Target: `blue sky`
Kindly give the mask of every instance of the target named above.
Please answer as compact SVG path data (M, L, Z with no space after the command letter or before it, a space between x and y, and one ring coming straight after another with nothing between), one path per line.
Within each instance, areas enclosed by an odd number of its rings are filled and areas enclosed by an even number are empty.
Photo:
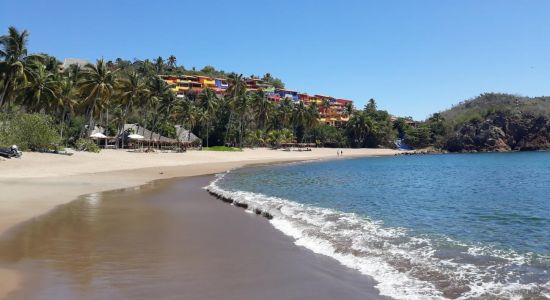
M4 33L9 25L30 31L30 52L46 52L59 58L74 57L92 60L99 57L110 59L120 57L128 59L175 55L184 67L211 65L227 71L235 71L246 75L270 73L283 79L288 88L354 100L359 108L370 98L375 98L381 107L397 115L423 119L432 113L484 92L504 92L530 96L550 95L550 0L489 0L347 1L284 0L280 1L109 1L105 0L83 1L35 1L5 1L0 12L0 29Z

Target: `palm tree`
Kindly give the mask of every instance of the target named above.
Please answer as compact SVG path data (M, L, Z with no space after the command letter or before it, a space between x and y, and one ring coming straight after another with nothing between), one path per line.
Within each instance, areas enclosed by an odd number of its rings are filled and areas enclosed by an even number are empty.
M292 117L293 125L293 131L296 136L298 136L298 130L304 130L306 126L306 124L308 120L308 112L303 102L299 102L299 104L294 106ZM303 134L301 134L301 138L303 139Z
M197 108L197 118L199 123L202 124L203 124L203 127L201 128L201 132L202 134L202 129L204 128L204 124L207 124L209 120L209 118L207 110L202 108ZM206 147L208 147L209 146L208 141L208 128L207 126L207 130L206 139L207 139L206 143Z
M228 80L229 86L226 92L226 97L229 103L230 115L229 120L227 125L226 138L227 141L227 135L229 132L233 115L235 111L239 120L239 147L242 148L243 128L246 116L246 112L249 98L247 94L247 86L242 74L237 75L233 73L228 76Z
M174 101L173 108L171 113L171 117L174 121L176 123L183 124L185 117L189 110L190 104L192 103L185 98L176 98Z
M121 132L120 128L123 128L125 123L126 123L126 118L124 115L124 105L120 104L116 104L112 110L112 122L117 125L117 129L119 133L119 137ZM123 139L124 138L120 138L123 144ZM118 149L118 142L116 146ZM121 147L123 147L122 143Z
M168 88L166 92L164 92L159 102L159 113L163 121L167 121L171 116L172 114L172 110L175 104L175 95L171 90L170 86L168 84L167 86Z
M174 96L169 85L162 79L158 76L154 76L149 83L149 87L150 95L147 100L147 109L149 114L151 114L151 128L149 129L151 132L150 140L152 140L153 131L155 130L159 120L159 109L162 108L163 116L169 115L170 110L173 100Z
M365 106L364 111L369 114L371 115L375 113L376 113L377 109L377 105L375 100L372 98L368 100L368 102Z
M348 136L352 139L352 142L356 144L360 147L364 146L365 141L372 130L374 130L372 120L367 116L366 112L361 112L353 115L350 119L346 126L346 131L348 132Z
M168 63L166 64L171 68L175 68L176 66L176 57L174 55L170 55L168 59L167 60Z
M20 98L22 103L26 106L29 111L39 111L43 109L47 112L53 112L63 103L58 103L59 84L54 75L46 70L46 66L38 62L32 64L31 69L29 73L28 80L21 88Z
M245 135L251 115L250 103L251 101L251 94L247 92L244 95L238 98L235 107L237 111L239 118L239 148L243 148L244 135Z
M119 136L121 135L128 116L136 104L142 103L148 96L150 92L145 81L143 77L136 72L132 71L125 74L125 78L121 79L119 87L120 93L119 97L121 106L123 106L121 119L119 117L119 123L118 130ZM122 149L124 146L124 141L122 138Z
M248 134L247 136L251 143L252 144L255 146L264 146L266 141L265 138L265 132L262 130L258 129Z
M60 133L61 139L63 136L63 131L65 126L66 120L67 115L72 112L76 103L76 93L77 91L75 87L75 83L65 76L59 83L59 103L62 107L62 112L60 118Z
M252 104L254 108L256 116L256 125L257 129L263 129L265 125L269 120L271 116L273 103L267 98L264 92L260 90L252 95Z
M155 60L155 64L154 65L156 73L160 75L163 72L164 68L164 61L162 57L160 56Z
M281 129L285 128L290 125L291 121L292 121L293 105L290 99L288 98L284 98L279 104L278 110L278 114L280 125L281 123Z
M98 59L95 65L90 63L85 66L82 80L79 81L79 88L83 96L85 97L82 104L85 108L88 127L88 137L91 133L95 125L94 122L94 117L104 105L108 103L112 96L115 88L117 86L118 80L115 72L109 70L106 65L103 59Z
M345 104L344 111L345 116L351 116L351 115L353 112L353 103L351 102L349 102Z
M199 121L201 112L200 109L193 105L190 105L186 116L185 118L185 122L189 128L188 131L188 141L190 141L190 138L191 132L195 127Z
M329 100L326 99L322 101L321 105L321 109L325 116L329 115L329 112L331 105Z
M42 54L42 59L47 71L55 74L59 73L61 62L57 60L58 59L54 57L46 54Z
M204 112L203 121L205 121L207 130L206 135L206 146L209 147L209 136L210 122L211 118L215 116L219 104L218 97L212 89L207 88L198 96L199 100Z
M17 88L18 82L21 78L23 84L26 80L26 76L28 72L27 63L31 60L42 57L38 55L28 55L27 45L28 33L26 30L20 32L14 27L8 27L8 34L0 37L0 58L5 59L0 62L0 73L3 73L3 85L0 91L0 109L15 96L15 92Z
M148 59L146 59L142 61L137 60L135 63L137 64L137 69L138 73L145 77L147 77L153 75L154 67L150 60Z

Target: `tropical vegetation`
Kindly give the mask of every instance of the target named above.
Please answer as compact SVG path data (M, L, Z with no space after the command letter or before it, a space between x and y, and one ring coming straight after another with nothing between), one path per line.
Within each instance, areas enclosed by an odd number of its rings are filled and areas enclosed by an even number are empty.
M329 147L394 147L396 139L415 148L431 146L461 150L457 143L465 139L457 139L456 135L465 125L480 124L496 115L514 116L529 115L534 120L540 115L546 119L531 122L536 126L547 126L545 122L550 116L550 101L546 98L527 98L501 94L485 94L443 112L434 114L423 122L415 122L410 118L394 118L386 111L378 109L376 101L371 98L362 110L349 105L344 109L350 120L343 126L333 127L319 122L319 108L328 107L329 103L306 105L302 102L295 103L288 99L273 103L262 91L248 91L243 74L229 73L207 66L200 70L186 68L173 56L131 61L118 58L113 61L101 59L83 66L73 64L63 69L58 59L45 53L31 54L27 48L29 33L10 27L5 35L0 37L0 147L15 143L26 149L40 150L68 146L93 149L87 139L97 124L106 129L106 134L112 136L121 134L126 123L138 124L150 130L171 138L177 138L176 126L183 126L198 136L206 149L216 146L245 147L278 147L287 143L309 143ZM191 74L225 78L230 85L222 96L207 88L199 93L189 93L182 97L176 97L167 83L158 76L167 74L180 75ZM285 87L281 80L268 73L261 78L276 87ZM545 134L534 129L535 134ZM462 132L472 132L471 128Z
M75 64L61 70L61 62L54 57L46 54L30 54L27 48L28 32L9 27L7 34L0 37L0 111L7 113L27 113L47 115L59 136L53 144L76 146L76 141L88 137L97 124L106 127L109 135L117 135L122 132L126 123L136 123L168 137L176 137L175 125L183 125L201 138L204 147L227 145L240 147L279 146L284 143L304 142L327 146L342 147L347 145L356 147L390 145L393 137L388 113L384 111L360 111L349 107L347 113L352 116L351 127L335 128L319 123L319 111L316 105L296 104L287 99L277 103L270 101L262 91L248 91L243 74L223 72L208 65L200 70L184 68L172 54L167 59L161 58L130 61L118 58L113 61L99 60L83 67ZM228 81L229 87L223 96L208 88L199 93L189 93L183 98L175 97L167 83L158 76L168 74L181 75L188 74L221 77ZM284 82L268 73L261 77L266 82L278 88L284 87Z

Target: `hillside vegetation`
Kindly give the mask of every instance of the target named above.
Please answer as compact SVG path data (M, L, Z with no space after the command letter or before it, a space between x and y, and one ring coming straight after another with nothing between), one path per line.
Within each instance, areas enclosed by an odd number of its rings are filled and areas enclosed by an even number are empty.
M536 97L532 98L514 95L498 93L486 93L472 99L464 101L453 107L440 113L443 118L451 125L459 125L476 118L482 118L487 115L496 112L513 111L540 116L550 117L550 97Z
M461 103L448 110L436 114L417 128L424 128L429 138L426 144L432 143L436 146L452 152L505 151L516 150L520 151L531 150L550 150L550 97L541 97L531 98L507 94L487 93ZM434 130L434 124L438 124L437 130Z
M314 143L319 146L336 147L392 147L395 136L390 113L378 109L373 98L362 110L347 104L340 113L345 118L349 118L349 122L335 127L321 122L320 110L329 110L332 104L329 100L311 103L297 102L286 97L279 102L271 101L265 91L247 88L247 79L241 74L229 73L207 66L199 70L185 68L172 54L167 58L125 60L117 57L114 61L99 59L93 63L63 65L57 58L45 53L34 53L27 47L29 35L27 31L9 27L6 35L0 35L0 113L0 147L6 147L17 143L24 150L45 150L70 146L80 149L91 149L92 142L89 138L97 124L105 129L104 134L108 136L119 137L116 145L122 147L126 124L137 124L171 139L176 139L176 126L184 126L200 138L196 141L207 148L211 146L266 147L278 147L286 143ZM171 85L161 78L165 75L202 75L225 78L229 86L222 92L207 88L176 96ZM282 80L267 73L261 77L264 82L276 88L284 88ZM47 132L48 140L24 133L30 130L34 132Z
M176 125L188 128L200 138L198 142L205 146L228 146L249 147L268 146L276 148L287 143L314 143L319 146L332 147L394 147L397 139L414 148L434 147L451 151L497 151L550 149L550 97L531 98L505 94L490 93L462 102L448 110L434 114L424 122L415 122L410 118L395 118L387 111L378 109L376 101L371 98L362 109L348 105L339 113L350 120L336 127L321 122L320 109L330 109L330 101L306 104L285 98L278 102L271 101L262 90L249 89L243 74L229 73L207 66L200 70L184 68L174 57L127 61L119 58L114 61L97 60L84 66L73 64L62 68L59 59L44 53L32 54L27 48L28 32L9 27L6 35L0 35L0 148L16 144L25 150L46 150L69 146L79 149L90 149L94 143L89 138L96 125L100 125L108 136L124 136L124 124L137 124L169 138L176 138ZM160 77L167 74L177 75L190 74L226 78L229 87L221 94L209 88L176 97L171 86ZM283 81L267 73L261 79L275 87L284 87ZM117 145L123 146L122 140Z

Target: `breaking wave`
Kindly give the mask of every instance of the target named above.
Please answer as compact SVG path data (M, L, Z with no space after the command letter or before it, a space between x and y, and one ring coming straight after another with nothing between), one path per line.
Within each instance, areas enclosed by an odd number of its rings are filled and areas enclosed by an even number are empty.
M302 246L314 252L332 257L344 265L372 277L378 282L376 287L382 295L398 299L550 299L550 282L548 273L531 272L532 268L550 269L550 256L531 253L520 253L510 250L498 249L488 245L463 243L444 236L424 235L416 235L406 228L384 226L383 222L352 213L346 213L331 209L302 204L290 200L244 191L223 189L218 184L227 173L218 175L205 189L222 200L267 217L272 225L283 233L293 238L296 245Z

